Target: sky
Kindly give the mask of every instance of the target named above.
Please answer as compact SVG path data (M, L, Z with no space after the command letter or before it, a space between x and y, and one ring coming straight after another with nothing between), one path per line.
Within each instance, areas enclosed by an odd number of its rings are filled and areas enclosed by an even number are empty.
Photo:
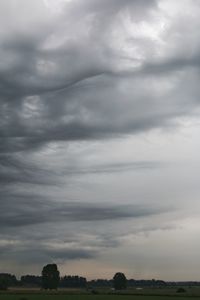
M48 263L56 263L62 275L67 274L77 274L89 278L112 278L115 272L124 272L128 279L200 280L200 201L200 158L199 154L200 106L200 1L194 0L0 0L0 213L0 272L9 272L20 276L26 274L40 274L43 266Z

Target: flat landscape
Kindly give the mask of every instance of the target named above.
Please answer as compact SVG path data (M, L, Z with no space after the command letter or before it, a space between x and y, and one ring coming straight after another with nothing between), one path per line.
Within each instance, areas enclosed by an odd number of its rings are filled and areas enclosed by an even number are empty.
M164 289L145 288L141 290L133 289L128 289L125 291L117 292L117 293L104 289L95 290L95 294L91 291L87 291L83 289L60 289L56 291L43 291L36 289L17 289L13 290L11 289L5 292L0 292L0 300L115 300L113 299L120 300L144 300L142 299L151 300L155 299L160 300L174 300L181 299L185 300L190 299L200 299L200 287L195 287L191 288L185 287L185 293L177 293L177 288L162 288Z
M38 295L30 294L26 295L14 294L1 294L0 297L1 300L112 300L116 299L119 300L132 300L130 299L137 300L143 300L143 299L147 300L151 300L155 299L160 300L175 300L180 299L180 298L185 300L190 299L200 299L200 295L199 297L191 296L157 296L137 295L52 295L36 294Z

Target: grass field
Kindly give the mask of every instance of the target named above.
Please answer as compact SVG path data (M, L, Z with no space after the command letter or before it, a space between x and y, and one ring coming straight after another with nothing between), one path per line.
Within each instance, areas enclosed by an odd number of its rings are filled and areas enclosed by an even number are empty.
M21 294L23 295L17 294L1 294L0 297L1 300L155 300L153 299L160 300L173 300L184 299L182 300L200 299L200 297L184 296L158 296L138 295L87 295L50 295L38 294L33 295L27 294L29 295Z
M181 294L176 293L177 288L165 288L159 289L149 288L145 288L141 290L133 289L129 289L121 293L125 293L123 294L118 293L114 294L109 290L103 289L99 289L98 292L100 294L91 294L91 290L90 292L83 289L62 289L55 291L44 291L37 289L11 289L5 292L2 291L0 294L0 300L145 300L179 300L200 299L200 287L189 288L185 287L186 292Z

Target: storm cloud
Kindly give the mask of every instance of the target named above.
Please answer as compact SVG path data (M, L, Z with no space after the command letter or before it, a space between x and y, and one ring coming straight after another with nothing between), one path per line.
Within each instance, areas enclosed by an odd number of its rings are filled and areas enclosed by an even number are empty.
M200 97L199 81L200 51L200 4L192 0L177 1L167 0L59 0L30 1L22 0L0 2L0 208L1 212L0 225L0 261L8 263L1 266L9 272L12 268L10 261L32 267L35 262L38 271L41 265L49 260L64 263L78 259L103 263L110 259L110 275L116 265L133 275L127 259L137 258L144 273L153 278L159 275L170 278L170 268L164 272L158 258L158 264L152 256L159 249L164 238L181 236L183 244L187 244L183 232L190 232L200 208L198 204L199 194L198 181L199 171L198 144ZM145 260L139 259L140 245L137 238L142 234L142 243L147 243L146 259L155 262L155 269L146 272ZM190 271L190 277L197 273ZM137 250L131 252L131 246ZM154 241L154 234L159 236Z
M11 226L11 227L31 225L31 224L59 222L68 221L66 222L74 221L72 222L85 221L99 221L114 220L128 218L133 218L144 217L150 215L162 213L168 209L148 207L143 207L139 205L132 206L124 205L116 205L115 207L108 205L94 205L90 203L69 203L71 202L63 203L57 203L43 200L39 200L35 197L16 197L14 196L7 199L4 197L5 203L2 204L2 214L0 222L1 228ZM13 202L16 201L16 206L13 207Z
M3 36L1 43L1 53L2 63L0 71L1 83L1 153L29 150L46 145L51 142L82 140L94 140L118 136L122 134L128 134L165 126L178 116L192 113L198 106L199 89L197 85L196 90L190 89L198 79L198 74L193 68L198 70L199 58L196 53L183 53L181 57L174 55L167 57L167 44L160 55L155 56L159 42L150 37L140 41L140 37L134 38L134 27L140 27L140 22L150 22L154 15L159 13L158 3L154 1L127 1L122 3L118 1L107 3L96 1L75 1L63 7L62 18L58 24L51 28L49 18L45 19L44 14L44 30L38 31L37 25L24 34L20 26L16 28L17 33L8 29L8 37ZM16 14L20 14L20 8L29 9L26 2L20 5L8 4L9 9L16 9ZM163 29L160 39L171 38L169 31ZM131 32L122 31L124 27L128 26L131 21L133 28ZM188 85L188 94L182 94L182 83ZM36 2L36 9L48 10L45 6ZM148 42L152 53L148 53L144 42ZM22 16L22 23L27 22L27 16ZM156 84L157 80L161 85L160 89ZM141 58L140 47L144 52ZM183 105L180 111L180 98ZM103 26L108 26L105 33ZM114 31L119 30L118 36ZM76 21L78 17L79 27Z

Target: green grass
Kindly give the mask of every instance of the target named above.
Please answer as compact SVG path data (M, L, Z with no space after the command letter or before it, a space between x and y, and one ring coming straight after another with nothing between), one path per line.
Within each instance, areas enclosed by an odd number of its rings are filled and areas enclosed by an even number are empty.
M0 294L0 299L3 300L179 300L183 300L200 299L200 297L196 297L194 298L190 296L182 296L184 295L178 296L163 296L159 295L155 296L141 295L142 296L136 295L87 295L81 294L83 295L56 295L34 294Z
M0 294L0 300L193 300L200 299L200 287L194 287L190 288L185 286L186 293L176 293L178 287L169 287L167 288L144 288L140 290L133 288L127 289L126 291L118 292L115 294L109 289L97 289L99 294L91 294L91 292L84 289L60 289L56 291L46 291L38 289L25 289L21 288L11 289L5 292L1 291Z

